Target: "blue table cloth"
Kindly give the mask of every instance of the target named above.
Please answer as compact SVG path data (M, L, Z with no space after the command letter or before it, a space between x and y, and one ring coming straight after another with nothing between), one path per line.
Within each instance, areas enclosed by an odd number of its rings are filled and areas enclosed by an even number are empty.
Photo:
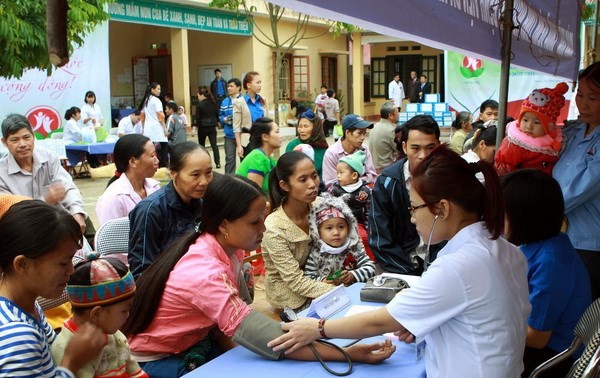
M109 154L113 153L114 147L116 142L100 142L96 143L79 143L69 144L65 146L68 161L70 166L74 167L85 158L85 154L86 152L92 155L97 154Z

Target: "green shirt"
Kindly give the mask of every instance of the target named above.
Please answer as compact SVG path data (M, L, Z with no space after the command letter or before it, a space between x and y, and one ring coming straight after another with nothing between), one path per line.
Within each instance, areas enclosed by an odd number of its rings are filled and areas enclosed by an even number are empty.
M325 153L327 149L325 148L313 148L315 154L314 163L316 169L320 179L322 180L322 170L323 160ZM307 144L297 138L288 143L286 148L286 152L292 151L294 148L300 144Z
M254 173L263 176L262 190L267 196L269 192L269 174L274 167L276 162L273 158L266 155L262 149L256 148L249 153L243 160L237 169L235 173L248 178L248 173Z

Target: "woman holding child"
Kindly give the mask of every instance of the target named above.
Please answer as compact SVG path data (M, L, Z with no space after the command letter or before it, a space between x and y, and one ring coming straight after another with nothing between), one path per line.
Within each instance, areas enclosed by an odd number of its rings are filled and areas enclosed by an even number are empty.
M137 281L137 292L128 321L122 331L130 337L130 348L147 373L153 377L179 377L199 366L221 352L229 349L237 343L266 358L276 360L284 357L282 352L274 352L265 346L267 341L281 334L278 323L249 307L239 296L237 284L244 250L253 250L261 243L265 229L264 217L266 201L260 187L252 181L240 176L222 175L215 178L207 188L199 231L189 233L160 256ZM390 356L395 348L386 343L383 347L379 345L356 345L346 349L353 360L371 363L382 361ZM314 356L308 347L286 355L285 358L312 360ZM344 358L331 349L315 345L325 359L339 359Z

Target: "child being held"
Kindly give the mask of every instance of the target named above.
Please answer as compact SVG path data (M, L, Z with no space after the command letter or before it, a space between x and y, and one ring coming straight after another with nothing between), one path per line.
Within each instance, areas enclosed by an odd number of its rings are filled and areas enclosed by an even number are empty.
M371 194L371 189L359 178L364 174L365 151L359 150L350 155L341 157L337 165L337 181L328 190L333 196L338 197L348 194L350 195L346 201L352 212L360 225L366 229L368 226L368 217Z
M518 119L507 125L507 134L496 154L495 161L495 167L499 175L503 175L518 169L527 168L533 168L551 174L554 165L558 159L562 140L562 134L560 128L556 125L556 121L565 102L564 95L568 89L567 83L560 82L554 89L549 88L535 89L523 103Z
M125 323L129 315L129 311L136 287L133 277L125 264L114 258L103 258L99 259L97 253L90 253L85 261L78 263L73 274L70 278L66 289L73 309L73 317L64 322L63 328L52 347L52 357L55 362L61 360L65 351L65 347L81 325L87 322L91 323L102 329L106 336L106 344L97 357L76 372L76 378L94 377L145 378L149 377L131 356L127 339L119 330Z
M186 128L186 124L184 120L178 113L178 108L177 104L173 102L166 103L166 113L168 117L166 125L168 133L169 146L172 147L177 144L183 142L187 141Z
M311 239L309 256L305 266L305 275L318 280L338 285L343 284L347 286L355 282L365 282L375 274L375 266L373 262L366 254L363 244L358 235L356 219L343 199L334 197L328 193L324 193L321 198L311 209L309 216L309 223Z

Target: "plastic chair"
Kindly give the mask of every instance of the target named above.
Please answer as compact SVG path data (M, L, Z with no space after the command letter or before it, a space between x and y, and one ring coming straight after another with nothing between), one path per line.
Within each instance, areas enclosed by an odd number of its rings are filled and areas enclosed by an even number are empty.
M130 225L128 217L119 218L110 220L100 226L96 232L95 241L95 250L102 256L109 256L117 258L127 265L128 265L127 257L129 248L129 237Z
M536 378L543 372L547 371L560 362L571 356L579 347L583 343L587 347L581 357L575 363L566 377L573 378L586 377L583 374L595 354L600 345L600 299L597 299L588 307L577 324L574 331L575 337L570 346L564 351L538 366L530 375L529 378Z

